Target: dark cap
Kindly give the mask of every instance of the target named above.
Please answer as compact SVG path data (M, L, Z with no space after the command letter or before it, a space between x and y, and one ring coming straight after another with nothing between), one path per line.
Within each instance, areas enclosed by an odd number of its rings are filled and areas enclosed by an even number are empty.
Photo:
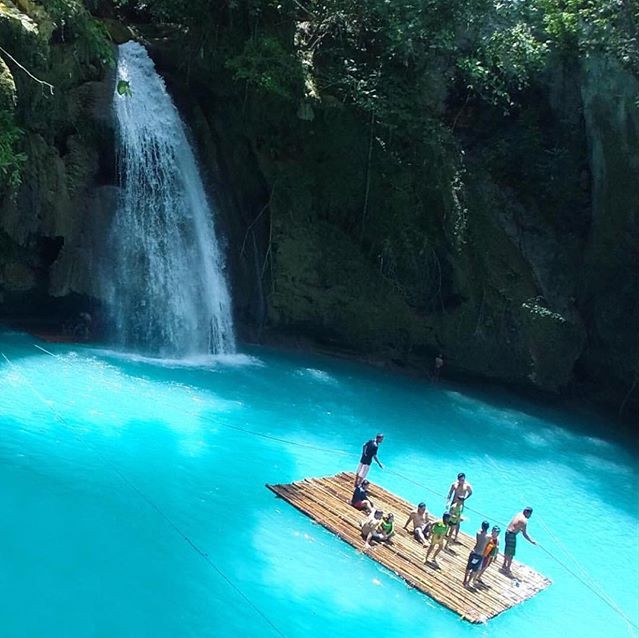
M524 508L523 513L528 512L532 513L533 512L533 508L529 506L528 506Z
M461 472L463 473L458 473L457 478L458 479L465 478L465 473Z
M426 504L424 502L420 502L418 505L418 509L420 508L424 508L424 509L426 508Z
M481 525L482 530L486 530L488 529L490 525L488 521L483 521Z
M444 513L442 518L445 522L446 521L450 519L450 515L447 511L446 513Z
M369 481L365 479L364 479L361 484L362 486L366 486L369 485Z
M382 433L377 433L375 438L378 439L382 439L384 438L384 434Z
M492 528L492 532L500 533L501 530L499 526L495 526Z

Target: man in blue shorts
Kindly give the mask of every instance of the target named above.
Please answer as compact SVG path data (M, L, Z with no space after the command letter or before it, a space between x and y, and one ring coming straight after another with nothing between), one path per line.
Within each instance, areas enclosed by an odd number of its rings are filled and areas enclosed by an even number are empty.
M483 554L490 537L488 536L489 522L484 520L481 525L481 529L476 534L476 542L469 556L463 582L464 587L470 586L477 577L483 562Z

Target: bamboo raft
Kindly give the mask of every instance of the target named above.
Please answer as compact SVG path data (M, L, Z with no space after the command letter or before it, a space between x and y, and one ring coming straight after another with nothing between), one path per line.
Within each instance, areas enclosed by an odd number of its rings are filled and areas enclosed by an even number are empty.
M476 539L460 531L457 543L450 543L447 550L442 550L438 557L439 568L424 564L425 548L413 538L411 525L409 532L401 528L415 506L377 485L370 484L368 491L375 507L395 514L395 534L392 545L375 544L367 552L369 556L406 581L407 583L472 623L482 623L533 596L550 585L550 580L529 567L513 560L511 577L500 572L497 561L482 576L483 585L479 584L474 588L465 588L462 583L468 557ZM269 489L282 498L357 549L364 551L364 542L360 533L359 523L366 515L350 505L354 482L354 474L344 472L331 477L311 478L289 484L266 485ZM503 529L500 537L503 548Z

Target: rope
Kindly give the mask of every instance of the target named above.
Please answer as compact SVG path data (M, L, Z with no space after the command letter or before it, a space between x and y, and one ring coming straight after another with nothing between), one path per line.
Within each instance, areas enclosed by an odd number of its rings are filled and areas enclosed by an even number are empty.
M12 363L4 352L0 353L10 367L20 375L37 398L50 410L54 417L67 427L76 440L84 444L99 456L103 463L111 469L119 478L166 522L200 557L204 559L207 563L273 630L279 636L286 638L285 634L268 617L212 560L208 554L194 541L150 498L135 485L123 472L96 449L91 446L78 436L73 426L57 412L51 403L40 393L27 376L23 373ZM39 348L52 356L56 356L43 348Z
M560 565L569 573L590 590L614 611L618 614L625 620L629 633L631 627L639 631L639 627L630 619L626 615L606 593L602 589L602 593L598 592L573 571L551 552L541 544L537 543L537 546L541 548L546 554Z
M569 567L549 550L536 541L536 543L543 551L605 603L625 621L627 629L632 636L631 627L639 631L639 627L630 619L612 598L578 560L577 558L573 556L561 541L545 523L541 514L537 512L536 517L546 532L557 545L561 548L568 558L572 560L577 569L581 572L581 576L577 574ZM493 459L486 454L485 457L498 475L503 473ZM519 491L519 497L522 501L528 502Z
M639 631L638 626L632 621L578 561L544 523L541 515L537 513L537 518L554 541L562 548L565 553L575 564L576 568L582 572L581 576L577 574L546 548L537 543L542 550L624 619L629 630L631 626ZM237 431L254 436L288 445L346 456L352 456L352 452L340 449L303 443L216 421L215 424ZM395 470L385 468L386 472L444 499L448 498L444 494ZM149 505L158 511L176 531L199 553L208 561L208 556L204 553L152 502L147 500L144 495L131 485ZM486 519L493 520L505 529L507 524L497 520L482 512L465 504L464 509L475 513ZM498 474L504 474L489 455L484 456ZM36 344L32 345L49 355L58 359L63 358ZM208 422L213 421L196 413L182 410L192 416L198 416ZM272 625L270 621L256 608L258 612ZM246 598L244 594L237 589L238 593ZM219 571L217 567L212 564L215 569ZM220 571L221 576L227 579ZM229 584L235 587L228 579Z

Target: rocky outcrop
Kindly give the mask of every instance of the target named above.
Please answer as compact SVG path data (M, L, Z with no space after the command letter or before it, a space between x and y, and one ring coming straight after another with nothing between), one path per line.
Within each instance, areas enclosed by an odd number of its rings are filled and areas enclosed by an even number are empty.
M375 121L323 91L314 90L300 103L251 91L248 84L236 81L222 59L210 69L191 59L185 74L183 54L169 29L150 42L152 53L193 133L227 247L236 315L243 335L251 339L303 336L320 347L344 350L368 358L429 371L436 352L445 353L447 374L472 374L555 393L575 393L619 408L636 376L637 276L637 80L609 57L589 56L578 63L557 59L522 100L522 108L509 118L478 104L455 103L441 82L431 140L423 143L416 158L400 158L391 135L375 128ZM65 43L49 44L52 31L44 13L0 26L27 62L35 47L46 55L37 70L56 86L55 97L47 96L7 60L0 61L0 106L13 109L25 132L22 145L28 158L18 190L5 196L0 211L0 313L31 312L33 299L44 312L55 299L82 305L100 300L100 281L92 272L98 260L109 257L105 234L117 198L110 116L112 76L94 64L79 64ZM101 15L115 42L128 38L134 31L118 22L105 2Z
M580 362L583 370L591 379L614 378L630 388L637 375L637 299L638 277L637 242L638 187L639 163L637 150L639 146L639 120L637 116L637 97L639 93L636 77L612 59L594 55L584 61L581 87L592 183L592 225L585 251L584 267L586 275L581 293L583 313L588 326L589 342Z
M342 105L316 99L312 119L285 105L252 100L221 75L206 83L192 78L188 90L175 66L176 52L157 49L156 57L192 126L226 222L237 310L250 336L258 323L273 337L303 335L318 345L429 371L436 351L445 352L449 374L468 373L555 393L574 393L619 407L632 384L636 366L636 254L631 239L636 236L636 182L630 178L637 155L635 81L628 72L607 70L603 61L585 59L583 69L564 68L559 60L537 91L530 118L542 112L550 145L526 157L545 193L506 184L487 161L485 144L476 147L461 125L456 147L467 147L463 166L457 157L436 148L419 171L397 167L381 146L374 145L367 176L368 126ZM609 85L603 94L597 87L597 74L604 74ZM618 104L609 95L625 96Z
M26 156L19 185L5 188L0 203L0 233L3 249L0 255L0 317L41 322L58 322L56 307L67 305L70 313L92 304L98 295L96 278L91 278L96 252L104 243L100 230L104 216L108 214L101 185L113 182L115 162L110 117L113 80L108 68L90 58L90 52L76 50L72 42L51 41L56 28L43 6L22 1L17 6L4 3L0 16L0 34L4 48L35 75L53 85L53 93L32 79L11 59L0 60L0 106L13 105L16 123L22 130L19 150Z

